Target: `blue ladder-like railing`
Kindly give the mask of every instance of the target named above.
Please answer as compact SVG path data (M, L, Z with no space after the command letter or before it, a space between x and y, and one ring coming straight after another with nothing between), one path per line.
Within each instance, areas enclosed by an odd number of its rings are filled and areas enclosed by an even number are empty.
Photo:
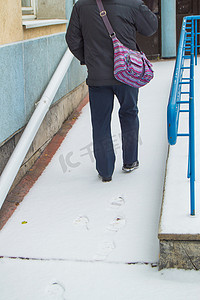
M199 46L198 43L198 35L200 34L198 31L198 20L200 20L200 16L188 16L183 19L182 27L179 44L176 61L173 78L167 111L168 139L170 145L176 144L177 138L179 136L189 136L188 170L188 178L190 178L190 214L195 216L195 137L194 114L194 60L197 65L197 55ZM180 113L189 113L189 132L185 133L178 133L179 122ZM183 109L181 105L188 105L187 109Z

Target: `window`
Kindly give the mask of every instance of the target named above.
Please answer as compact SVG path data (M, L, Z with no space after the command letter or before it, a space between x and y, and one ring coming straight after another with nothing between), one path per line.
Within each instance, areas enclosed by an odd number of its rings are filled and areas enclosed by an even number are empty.
M36 17L36 0L21 0L22 10L22 18L25 19L35 19Z
M66 0L21 0L22 12L22 18L23 20L44 19L65 19L66 17Z

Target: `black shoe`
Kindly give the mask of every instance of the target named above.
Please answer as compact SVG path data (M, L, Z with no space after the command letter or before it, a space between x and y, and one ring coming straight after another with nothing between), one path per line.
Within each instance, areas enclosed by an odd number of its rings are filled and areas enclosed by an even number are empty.
M103 181L101 182L110 182L112 179L112 177L104 177L99 174L98 173L98 177Z
M122 168L123 171L127 173L131 172L139 167L139 163L140 162L136 161L132 164L124 164Z

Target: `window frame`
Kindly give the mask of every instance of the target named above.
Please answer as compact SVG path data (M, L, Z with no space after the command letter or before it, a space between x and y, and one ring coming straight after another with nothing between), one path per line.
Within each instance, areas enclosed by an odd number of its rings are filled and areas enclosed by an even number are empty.
M22 5L22 19L25 20L31 20L36 19L36 0L30 0L31 2L31 6L25 6L23 7ZM30 12L30 14L27 14L27 12ZM26 14L23 13L26 12Z

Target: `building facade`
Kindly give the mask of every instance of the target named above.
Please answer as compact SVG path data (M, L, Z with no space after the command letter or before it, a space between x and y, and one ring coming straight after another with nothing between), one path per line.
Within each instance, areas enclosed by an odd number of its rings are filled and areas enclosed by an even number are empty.
M73 0L9 0L0 2L0 69L1 71L0 82L0 173L1 173L17 142L24 128L31 116L47 85L67 48L65 37L67 22L70 16L73 5ZM18 179L27 171L52 137L59 129L64 121L72 112L87 93L87 88L85 84L86 71L86 67L81 67L78 61L74 59L55 97L53 104L42 125L35 139L20 171Z

